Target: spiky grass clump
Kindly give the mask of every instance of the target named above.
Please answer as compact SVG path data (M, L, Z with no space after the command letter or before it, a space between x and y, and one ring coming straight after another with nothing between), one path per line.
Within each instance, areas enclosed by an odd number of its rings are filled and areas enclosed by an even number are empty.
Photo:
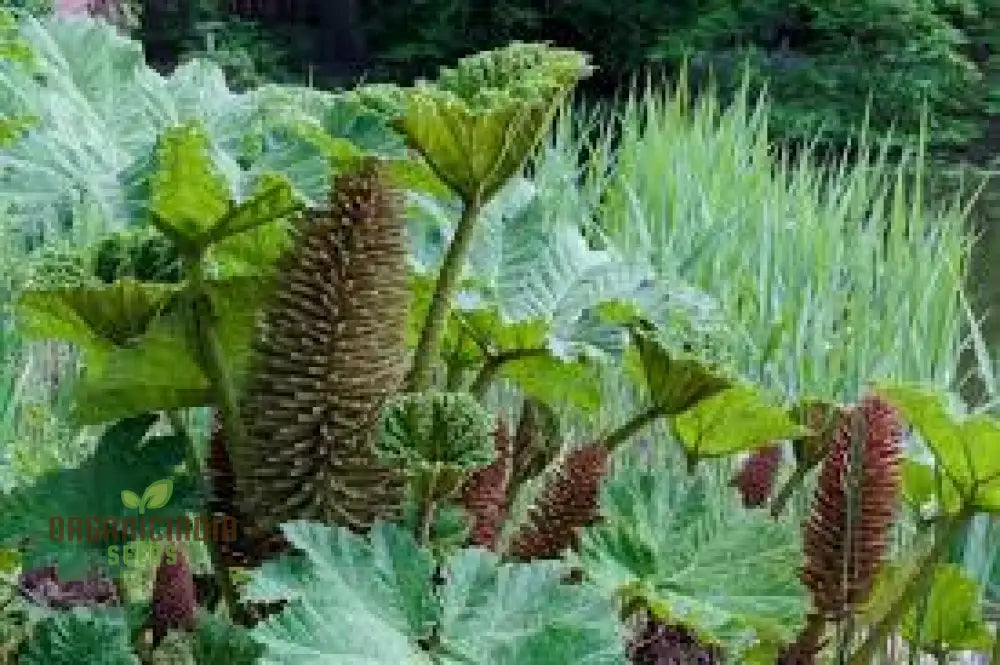
M255 361L242 410L249 444L230 451L237 478L237 505L261 530L273 532L279 523L299 519L314 519L363 531L377 519L396 519L403 501L403 479L398 470L378 462L372 447L373 429L384 401L399 388L404 369L407 302L405 229L396 195L389 190L375 163L369 161L357 171L336 176L329 210L311 212L290 253L282 263L271 304L255 345Z
M506 508L510 477L512 456L510 436L506 422L499 422L495 431L494 438L496 457L493 463L472 473L462 490L462 504L472 519L470 541L472 545L492 549L496 547L500 529L507 516Z
M744 462L740 470L733 478L731 485L737 488L740 493L744 508L758 508L764 506L771 496L773 491L777 474L782 458L782 448L778 445L770 445L753 452Z
M546 486L534 507L529 511L528 522L511 543L508 553L520 559L557 558L568 548L576 547L578 529L595 523L599 517L599 498L601 482L607 470L609 459L609 451L603 444L591 444L570 453L557 473Z
M840 420L833 445L822 465L811 514L805 527L804 542L805 565L802 574L803 581L812 593L815 609L831 620L837 620L867 598L886 548L886 541L895 513L899 487L898 460L902 431L896 412L885 401L869 396L855 408L844 412ZM853 476L858 480L854 495L855 514L850 516L849 481ZM851 460L854 447L860 450L859 460ZM862 434L861 440L855 442L856 431Z

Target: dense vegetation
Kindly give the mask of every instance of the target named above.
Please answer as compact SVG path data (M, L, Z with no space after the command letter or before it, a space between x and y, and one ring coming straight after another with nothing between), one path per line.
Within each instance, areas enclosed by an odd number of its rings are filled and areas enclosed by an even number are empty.
M0 103L8 140L0 151L2 322L0 553L0 659L18 663L307 663L552 665L560 663L899 663L922 652L944 663L968 651L1000 653L992 626L1000 592L996 513L1000 513L1000 425L993 401L961 402L968 356L989 397L996 395L993 363L966 290L973 241L967 193L938 204L927 192L928 140L948 139L939 124L917 124L912 146L862 135L846 150L781 145L770 133L782 110L756 94L754 80L697 95L686 82L633 84L607 114L572 97L596 71L585 53L536 43L517 43L456 60L418 83L356 85L338 92L297 85L232 85L213 61L194 57L163 76L150 69L141 47L100 20L19 17L4 34ZM605 64L628 71L647 55L600 52ZM185 537L183 525L213 523L213 539ZM650 21L652 3L639 3L617 19ZM573 20L600 20L598 5ZM562 15L552 2L538 22Z

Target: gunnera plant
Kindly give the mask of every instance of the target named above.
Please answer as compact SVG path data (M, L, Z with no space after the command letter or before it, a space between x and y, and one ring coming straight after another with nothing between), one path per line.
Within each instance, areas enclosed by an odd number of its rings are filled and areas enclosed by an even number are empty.
M805 558L801 579L811 592L816 615L811 622L840 619L867 598L886 549L887 537L895 515L899 489L899 458L902 429L896 411L878 397L866 397L857 407L842 411L832 446L822 464L811 513L805 526L803 547Z
M376 161L367 159L355 170L335 176L329 208L310 211L296 234L292 248L280 263L270 306L266 310L253 348L254 358L240 411L248 440L229 451L236 477L236 506L263 533L273 533L280 523L293 520L316 520L365 531L377 519L396 519L404 501L404 478L397 466L379 461L373 447L374 430L383 404L399 388L405 368L405 337L408 301L405 230L398 197L389 187Z

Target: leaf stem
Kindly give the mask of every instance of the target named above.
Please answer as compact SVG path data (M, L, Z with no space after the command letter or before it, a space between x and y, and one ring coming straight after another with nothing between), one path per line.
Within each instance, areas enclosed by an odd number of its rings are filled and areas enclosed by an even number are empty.
M466 201L455 233L444 257L427 314L424 321L413 359L413 363L406 381L406 387L409 392L417 392L426 390L430 387L433 365L438 357L453 296L469 249L473 238L477 220L482 204L477 198Z
M546 354L547 350L543 348L525 348L523 349L515 349L488 356L477 375L469 387L469 391L478 401L482 402L490 386L504 364L524 358L541 356Z
M947 552L953 536L961 530L974 512L966 505L958 514L943 521L933 545L916 566L916 571L906 584L900 594L880 621L870 629L865 639L848 660L848 665L869 665L873 656L899 623L908 609L919 597L926 584L931 580L938 562Z
M660 405L654 405L633 415L627 422L598 439L609 453L613 452L635 434L652 422L662 416L667 415L664 407Z
M417 535L419 544L423 547L427 547L430 543L433 524L435 518L436 508L436 502L434 498L438 479L438 471L435 467L423 488L425 493L419 499L419 508L417 525L418 531Z
M236 390L228 368L216 328L216 314L212 306L210 295L206 288L201 260L190 263L188 270L188 278L193 287L194 295L191 312L192 320L195 330L200 364L211 384L216 403L221 413L227 451L231 460L236 460L232 452L246 442L245 431L240 417ZM231 618L235 622L240 621L242 615L234 585L217 543L209 541L208 546L215 575ZM183 426L183 422L175 415L171 422L175 427L180 426L188 443L189 449L188 462L192 472L197 474L208 498L207 483L191 437Z

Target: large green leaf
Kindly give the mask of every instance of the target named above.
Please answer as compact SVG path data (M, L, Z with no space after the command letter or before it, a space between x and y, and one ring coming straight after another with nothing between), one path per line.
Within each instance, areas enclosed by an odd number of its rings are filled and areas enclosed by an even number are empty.
M901 466L901 485L903 496L915 513L926 518L957 514L961 508L961 499L951 480L944 476L937 478L933 466L910 459L903 459Z
M500 372L501 376L512 381L527 395L549 405L568 404L587 413L597 412L601 405L600 374L598 366L585 360L572 361L548 355L525 357L506 363Z
M34 56L31 67L6 68L0 79L0 116L33 116L33 130L0 153L0 198L9 203L12 228L56 227L67 218L114 229L148 220L151 186L157 170L156 141L165 130L195 122L206 134L212 167L224 179L227 197L239 204L251 197L268 174L281 174L289 180L297 197L311 204L323 203L329 190L329 160L299 127L312 124L334 138L363 141L366 151L400 157L398 135L394 142L374 140L375 133L362 122L327 122L331 109L348 104L337 94L293 86L269 86L242 94L231 91L219 66L204 60L190 60L164 77L146 65L141 44L124 37L105 21L80 16L22 17L19 27L21 41L31 45ZM373 113L364 114L370 125Z
M120 421L106 430L92 456L77 468L59 469L41 476L30 486L19 487L0 497L0 511L5 516L0 525L0 543L20 543L27 538L24 565L27 569L54 561L68 578L83 577L91 565L105 565L108 541L89 542L85 539L50 539L50 519L61 517L66 521L69 517L137 516L136 512L125 505L121 497L123 490L139 493L156 481L173 478L173 492L170 503L155 512L158 517L173 517L197 506L196 484L188 476L175 476L175 469L185 458L185 441L175 436L145 438L157 416L146 415Z
M251 347L261 306L270 293L271 282L268 278L255 275L243 275L208 281L203 285L211 301L216 335L220 344L230 377L237 389L241 388L248 372L251 355ZM189 330L191 348L195 348L194 333Z
M566 567L558 562L539 562L532 564L500 564L497 555L481 550L467 550L456 555L446 566L447 584L441 593L442 615L440 655L435 659L442 665L462 665L474 663L490 663L494 665L547 665L557 663L586 663L596 665L622 665L626 662L613 604L592 587L565 584Z
M76 608L66 613L56 613L38 626L18 662L28 665L78 665L82 663L97 665L137 665L141 662L131 649L129 627L121 612L110 610L95 611L87 609Z
M232 207L225 214L208 232L210 243L216 243L226 238L255 230L263 226L284 218L300 207L288 179L278 176L269 176L261 179L255 194L247 200Z
M247 590L249 599L283 597L294 599L283 612L268 619L253 630L253 637L266 648L263 664L293 663L300 665L340 662L362 665L430 665L433 661L417 647L416 641L430 634L431 624L438 616L430 586L434 565L429 555L420 551L405 533L387 526L377 526L368 540L343 529L295 521L282 527L286 537L305 557L298 559L287 557L265 564L254 576Z
M27 293L22 303L23 317L27 330L36 336L57 337L83 344L88 351L86 370L79 384L75 386L75 415L81 423L93 424L146 412L203 406L213 403L212 387L199 362L194 328L190 325L188 311L179 306L189 301L179 285L139 283L130 278L105 287ZM247 370L258 305L267 293L268 281L263 277L243 276L205 282L204 286L212 303L216 329L230 375L237 386L241 385ZM165 313L157 316L169 303L174 304Z
M196 244L198 237L208 232L229 208L229 193L224 179L216 172L210 156L207 136L195 125L186 125L169 129L161 136L157 152L156 165L151 184L151 209L154 224L183 248Z
M87 349L106 352L110 347L126 345L144 333L153 321L163 310L177 291L175 286L163 284L142 283L130 278L125 278L113 284L69 289L29 291L20 300L21 327L25 335L38 339L59 339L76 343Z
M466 201L488 201L522 166L541 138L559 105L581 77L589 72L586 56L570 50L550 48L539 44L514 44L508 47L463 58L454 69L444 69L435 84L422 83L404 92L402 114L394 124L424 157L441 179Z
M903 418L917 429L937 460L943 474L970 507L987 512L1000 512L1000 422L987 415L961 415L949 406L946 395L920 387L898 385L879 387L879 393L899 410Z
M905 615L902 625L902 634L907 641L918 646L923 651L948 653L967 650L988 650L993 641L989 629L983 620L980 602L981 592L976 583L967 577L961 566L954 564L940 564L934 572L933 581L925 605L915 606Z
M723 644L734 654L750 648L775 651L799 632L809 605L807 592L797 579L802 554L796 526L775 521L759 513L743 511L733 501L720 498L705 478L683 476L681 471L650 472L633 467L618 472L605 486L601 505L604 522L582 530L578 558L587 576L607 591L641 599L664 620L684 623L707 639Z
M282 526L287 538L304 554L267 563L255 574L247 590L248 597L266 599L281 597L293 599L285 610L256 627L252 634L267 649L261 663L350 663L358 665L461 665L484 663L495 665L545 665L557 663L625 664L623 646L613 605L587 586L564 585L565 568L553 562L501 565L495 555L478 550L460 552L443 565L446 584L435 592L431 584L435 566L429 554L419 549L409 534L392 525L377 524L368 538L318 524L296 522ZM436 633L426 652L417 643Z
M215 614L204 613L199 618L197 628L191 640L191 652L197 665L256 665L264 649L253 640L248 629L242 626L235 625Z
M754 449L771 443L776 440L790 439L808 434L809 430L794 422L785 408L769 402L760 390L748 385L737 385L705 399L677 416L673 422L681 444L692 459L721 456Z
M74 391L74 416L81 424L95 424L150 411L160 411L208 405L212 403L211 385L199 365L189 342L184 336L185 330L173 320L163 318L132 346L114 349L100 366L87 368Z
M662 407L668 415L677 415L729 388L733 384L727 373L718 369L702 354L672 347L660 330L640 320L633 328L633 336L641 364L647 388L653 402Z

